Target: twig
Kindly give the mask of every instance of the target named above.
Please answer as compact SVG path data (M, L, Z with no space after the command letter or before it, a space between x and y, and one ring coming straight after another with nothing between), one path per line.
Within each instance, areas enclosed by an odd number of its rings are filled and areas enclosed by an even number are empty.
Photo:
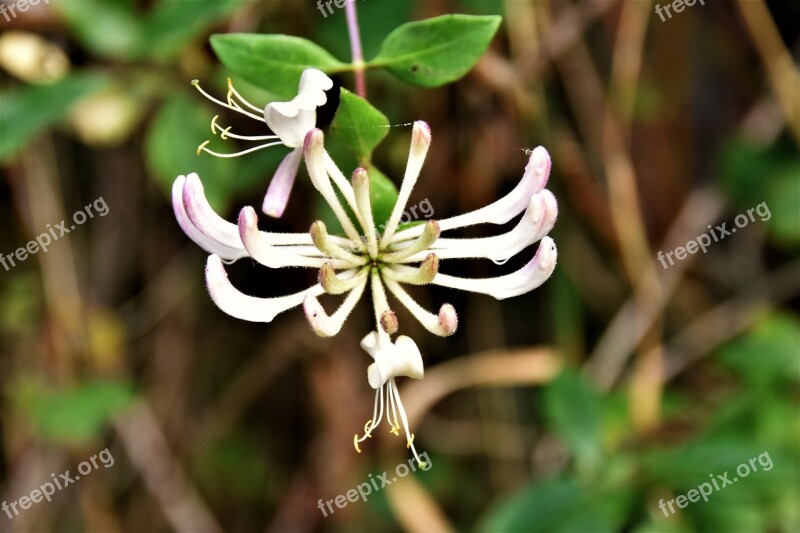
M347 0L345 8L349 37L351 45L353 68L355 76L356 93L361 97L366 98L367 94L366 90L365 67L357 15L356 0Z

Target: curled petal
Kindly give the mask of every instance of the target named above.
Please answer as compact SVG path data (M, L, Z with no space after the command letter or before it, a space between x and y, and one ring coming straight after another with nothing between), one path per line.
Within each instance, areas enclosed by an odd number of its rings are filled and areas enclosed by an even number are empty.
M306 134L315 127L317 107L325 104L327 100L326 91L333 87L332 81L322 72L316 69L307 69L302 73L299 85L298 94L293 100L286 102L274 102L267 105L264 110L264 117L267 124L286 146L293 148L302 147Z
M210 255L207 261L206 272L206 282L209 293L215 304L224 312L238 319L253 322L270 322L279 314L292 308L299 306L307 295L318 296L324 292L321 286L317 284L303 291L286 296L271 298L259 298L246 295L231 285L220 258L215 255Z
M440 227L437 221L433 220L429 220L424 225L421 234L417 240L410 245L397 251L382 255L383 261L390 263L400 262L418 253L429 249L436 241L439 237L440 233Z
M451 335L456 331L458 323L457 313L451 304L443 304L437 316L423 309L397 282L387 278L383 278L386 285L392 293L412 314L429 332L439 336L447 336Z
M275 173L270 183L262 205L262 211L269 216L275 218L280 218L284 213L302 158L302 148L296 148L285 156Z
M368 269L363 269L356 274L354 270L346 271L348 275L337 276L332 263L327 261L320 269L318 276L318 280L324 289L326 293L335 295L342 294L351 290L365 278L368 274ZM351 272L356 275L350 274Z
M523 211L527 206L531 197L545 187L550 173L551 165L551 159L545 147L540 146L533 150L522 179L513 190L504 197L483 208L451 218L438 220L442 231L483 223L504 224ZM414 238L419 235L420 229L413 227L398 233L395 238L395 242Z
M556 199L549 190L544 189L532 197L524 215L513 229L506 233L492 237L459 239L447 238L439 238L431 248L442 259L460 258L486 258L500 264L529 246L538 241L552 230L558 215L558 208ZM422 259L421 254L416 254L407 258L403 262L414 262Z
M174 182L172 190L172 204L175 216L180 226L188 237L206 251L211 254L215 254L226 261L234 261L248 255L246 251L243 247L239 248L232 247L211 238L197 228L192 222L185 209L183 199L183 191L186 180L185 176L179 176Z
M203 186L197 174L193 173L187 176L183 191L183 203L190 220L199 230L212 239L231 248L244 248L237 226L225 220L216 213L206 199Z
M424 375L424 366L419 349L412 339L406 336L400 335L394 343L386 344L374 353L375 362L368 367L368 379L371 387L377 389L382 386L390 379L400 376L410 377L414 379L422 379Z
M439 266L439 260L437 255L431 253L426 256L418 269L416 269L402 265L394 265L383 270L382 273L385 277L401 283L405 283L413 285L426 285L432 282L438 272Z
M371 331L361 340L360 346L374 359L376 354L379 347L379 336L377 331Z
M273 246L268 244L257 227L258 219L254 209L248 206L241 210L238 221L238 227L241 239L249 255L259 263L270 268L297 267L320 268L328 259L321 257L309 257L308 254L320 254L316 248L305 246ZM337 267L349 266L337 261Z
M346 319L352 311L360 299L366 286L367 278L363 277L360 282L347 296L337 311L332 315L328 315L315 295L308 295L303 302L304 306L304 310L309 323L316 334L322 337L331 337L337 334L341 329Z
M460 278L439 273L433 280L433 284L478 293L490 295L499 300L524 294L538 287L548 279L554 270L557 259L557 250L554 241L549 237L543 237L534 258L520 270L507 275L494 278L470 279Z

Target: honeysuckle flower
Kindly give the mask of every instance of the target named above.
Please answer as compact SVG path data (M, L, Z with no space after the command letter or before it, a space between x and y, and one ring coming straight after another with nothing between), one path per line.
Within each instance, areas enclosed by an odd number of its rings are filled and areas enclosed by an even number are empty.
M215 156L225 158L236 157L269 147L283 145L293 149L285 157L277 169L270 183L262 205L262 211L270 217L280 218L285 210L302 158L302 147L306 134L316 126L316 109L326 103L327 97L325 92L333 87L333 81L319 69L306 69L301 74L297 96L288 102L273 102L266 105L263 110L245 100L234 87L230 78L228 80L228 91L225 103L215 98L200 87L198 80L192 82L199 92L215 103L266 124L275 135L245 136L230 132L231 127L223 128L217 122L219 115L214 116L211 123L212 133L217 134L224 140L231 138L248 141L271 141L236 153L228 154L219 153L206 148L210 141L203 142L198 148L198 155L203 151Z
M360 453L359 444L370 437L385 415L391 432L398 435L402 425L408 446L419 462L395 377L423 378L424 372L421 354L412 339L401 335L391 341L400 324L387 298L387 289L429 332L443 337L455 333L459 322L454 306L444 303L435 314L426 310L405 290L404 285L438 285L485 294L500 300L530 292L549 278L556 266L556 245L548 235L556 220L558 211L555 197L545 188L551 167L549 155L543 147L533 150L521 180L512 191L492 204L465 214L400 230L398 226L431 144L431 129L422 121L414 123L408 161L396 203L381 235L377 231L370 203L369 177L365 169L357 168L349 182L325 151L323 133L315 128L306 135L303 152L311 182L329 204L346 235L331 236L322 220L313 223L308 233L284 234L258 231L256 211L251 207L242 208L236 225L221 219L207 203L198 175L179 176L173 187L173 205L178 222L190 238L212 254L206 264L206 283L212 299L219 308L234 317L255 322L269 322L278 314L302 304L310 327L323 338L336 335L369 286L376 329L364 338L361 345L375 361L368 369L368 382L376 391L372 418L366 423L363 436L354 436L354 446ZM305 290L277 298L256 298L243 294L229 282L223 263L248 256L269 268L302 267L318 269L318 283ZM501 264L536 242L540 243L532 259L519 270L496 278L468 279L439 273L440 260L456 258L485 258ZM439 237L443 232L477 224L504 224L521 214L520 220L510 231L493 237L473 238ZM317 298L324 293L345 297L336 311L329 315ZM349 217L345 204L355 217Z

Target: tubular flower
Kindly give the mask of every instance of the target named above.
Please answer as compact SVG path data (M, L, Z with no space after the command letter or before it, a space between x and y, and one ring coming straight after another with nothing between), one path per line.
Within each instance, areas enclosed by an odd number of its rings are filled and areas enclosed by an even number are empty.
M206 148L210 141L203 142L197 149L198 155L203 151L215 156L225 158L236 157L273 146L282 145L293 149L283 160L276 171L270 183L262 205L262 211L269 216L280 219L285 209L302 157L302 147L306 134L316 126L316 109L326 103L327 97L325 92L333 87L333 81L319 69L305 69L301 75L297 96L289 102L274 102L267 104L263 110L244 99L234 87L230 78L228 80L228 91L225 103L215 98L201 88L196 79L192 83L202 95L215 103L266 124L275 135L245 136L230 132L231 127L224 128L217 123L218 115L213 118L211 124L211 133L218 134L223 141L231 138L248 141L269 141L259 145L236 153L228 154L219 153Z
M486 207L461 215L400 230L398 225L419 175L431 141L430 128L421 120L414 124L409 157L397 201L381 236L378 232L371 211L368 171L358 168L349 182L325 151L321 130L311 130L304 141L304 155L311 182L329 203L346 236L331 236L322 220L314 222L307 234L277 234L258 230L254 208L246 207L239 213L238 226L227 222L213 212L206 200L198 176L178 177L173 188L173 205L178 222L192 240L212 254L207 260L206 279L211 298L222 311L244 320L269 323L277 314L302 304L312 330L325 338L337 334L369 285L376 327L360 344L375 361L368 369L368 382L376 391L372 418L366 423L363 436L354 436L355 448L373 433L385 414L392 433L398 435L401 425L413 455L419 460L395 380L398 376L422 379L424 372L420 351L411 339L401 335L391 341L400 326L387 298L387 289L430 333L447 337L456 331L459 319L452 305L444 303L436 314L428 311L413 299L402 285L438 285L485 294L502 299L530 292L549 278L555 267L557 255L555 243L547 235L557 219L557 201L545 187L551 167L548 151L541 147L534 149L521 180L509 194ZM279 298L262 299L244 295L229 283L223 263L248 256L269 268L304 267L318 269L318 283L303 291ZM495 278L467 279L439 273L440 260L455 258L485 258L501 264L536 242L540 243L532 259L518 271ZM440 238L442 232L477 224L503 224L522 214L514 229L496 236L481 238ZM345 296L335 313L328 314L317 298L324 293ZM347 215L345 204L355 217Z

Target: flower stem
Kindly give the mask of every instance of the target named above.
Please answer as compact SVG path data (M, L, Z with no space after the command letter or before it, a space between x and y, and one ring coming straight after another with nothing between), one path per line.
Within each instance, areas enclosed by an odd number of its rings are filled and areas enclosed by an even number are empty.
M355 79L356 93L360 96L366 98L366 91L365 68L359 28L357 15L356 0L347 0L345 8L348 28L348 32L351 45L353 68L355 75Z

